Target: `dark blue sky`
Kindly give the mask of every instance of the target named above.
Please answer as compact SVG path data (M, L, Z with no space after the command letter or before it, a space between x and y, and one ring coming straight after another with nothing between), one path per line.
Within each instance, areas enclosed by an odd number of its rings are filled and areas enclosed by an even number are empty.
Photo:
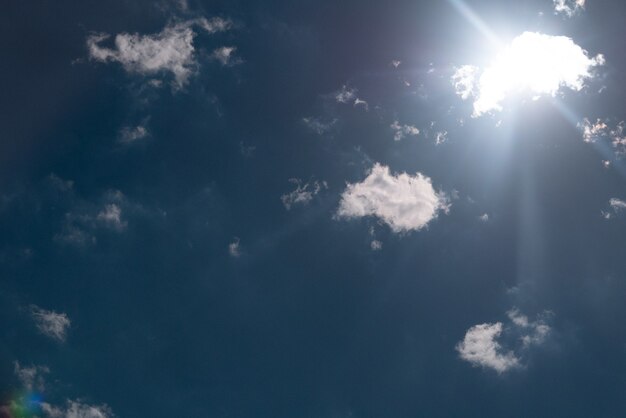
M552 1L203 1L62 1L34 0L5 3L0 14L0 293L0 418L29 416L74 418L215 417L617 417L626 412L626 237L625 76L626 3L613 0L564 1L558 11ZM464 64L485 72L498 54L484 28L506 44L526 31L542 33L546 42L570 38L590 72L577 74L580 89L559 78L556 91L510 92L485 114L477 115L473 104L486 95L488 78L472 79L473 92L464 101L453 79ZM549 75L564 61L550 58L570 48L562 43L528 67Z

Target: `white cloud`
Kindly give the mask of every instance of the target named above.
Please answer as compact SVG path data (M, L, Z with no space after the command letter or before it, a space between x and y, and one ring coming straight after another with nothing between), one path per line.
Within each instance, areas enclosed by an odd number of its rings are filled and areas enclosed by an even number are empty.
M502 102L511 95L521 93L536 97L543 95L555 95L562 87L577 91L582 90L587 79L592 78L591 68L604 64L604 56L589 57L587 52L566 36L554 36L533 32L525 32L513 40L482 72L474 67L468 66L460 67L451 78L458 94L463 98L473 97L473 116L477 117L487 113L502 110Z
M71 322L68 316L64 313L60 313L45 310L33 305L31 308L31 315L39 331L43 334L59 342L64 342L66 339L67 331L71 325Z
M133 127L130 126L124 127L120 130L118 140L119 143L127 145L134 143L148 136L149 132L144 123Z
M330 131L338 121L337 118L327 122L322 121L318 118L310 117L306 117L302 119L304 123L307 127L315 132L319 135L322 135Z
M401 64L401 61L397 60L392 60L391 64L394 68L398 68Z
M464 65L458 68L457 68L451 79L452 82L455 88L456 94L460 96L464 100L465 100L474 95L474 91L476 83L477 75L479 71L478 67L471 65Z
M626 209L626 201L622 200L618 198L611 198L609 201L609 205L611 208L613 212L612 213L608 211L603 211L601 212L604 218L608 220L609 219L613 218L613 216L618 214L622 211Z
M232 21L219 18L211 19L197 19L168 25L160 33L149 35L122 33L115 36L115 48L108 48L101 46L102 42L111 36L107 34L95 34L88 37L87 42L90 57L96 61L107 62L119 62L128 72L146 75L154 75L169 72L174 76L175 86L179 88L184 86L190 77L197 69L197 64L193 42L196 34L192 28L199 27L209 33L214 33L232 28Z
M486 213L483 214L479 216L479 220L483 222L488 222L489 220L489 215Z
M337 218L356 218L368 216L375 216L384 222L396 233L419 230L427 226L429 222L436 218L440 211L447 211L449 207L447 198L441 193L436 192L432 186L431 179L417 172L414 176L405 173L394 175L390 173L389 167L376 163L367 176L362 182L348 185L342 194L340 204L336 214Z
M382 249L383 245L381 241L377 240L372 240L370 244L372 251L379 251Z
M47 417L52 418L110 418L114 416L110 408L106 405L90 405L77 400L67 400L65 407L60 407L44 402L41 405L42 410Z
M456 349L462 359L476 366L492 369L499 373L503 373L513 369L522 367L522 356L531 346L543 344L552 330L542 317L535 321L530 321L528 317L515 308L506 313L511 323L512 327L505 330L518 337L521 344L518 352L503 347L500 340L505 329L502 322L480 324L472 327L467 331L463 340L457 344Z
M241 256L241 253L240 240L238 237L234 237L230 244L229 242L228 249L229 253L232 257L237 258Z
M569 17L573 16L577 13L583 10L585 5L585 0L553 0L554 7L555 13L559 13L564 14Z
M369 111L369 107L368 102L359 98L356 98L354 101L354 105L355 107L359 106L363 107L366 111Z
M289 210L295 205L307 205L313 198L316 195L323 189L321 188L327 189L328 185L325 181L319 182L320 181L315 181L303 184L302 180L293 178L288 181L296 185L296 189L281 196L281 200L286 209Z
M243 61L234 55L237 48L235 47L227 47L226 46L215 49L212 54L212 58L218 61L225 66L229 66L239 64Z
M414 126L410 125L401 125L398 120L394 120L390 127L394 132L394 140L399 141L409 135L414 136L418 136L420 132L418 128Z
M503 326L500 322L492 324L486 323L471 327L466 333L463 341L458 344L456 348L461 358L475 365L493 369L499 373L505 372L509 370L520 366L520 360L512 351L504 352L500 344L496 340L501 335Z

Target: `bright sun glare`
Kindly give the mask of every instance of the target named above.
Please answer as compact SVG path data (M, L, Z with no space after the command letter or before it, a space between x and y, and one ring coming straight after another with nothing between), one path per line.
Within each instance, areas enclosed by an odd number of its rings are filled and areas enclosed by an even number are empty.
M485 113L502 110L502 102L512 94L525 93L535 97L543 95L555 95L562 86L579 92L584 86L585 80L589 78L593 67L605 63L602 55L590 58L586 51L565 36L554 36L531 32L525 32L516 38L498 54L488 67L481 72L477 67L465 66L458 69L453 78L457 93L464 99L474 96L474 116L479 116Z

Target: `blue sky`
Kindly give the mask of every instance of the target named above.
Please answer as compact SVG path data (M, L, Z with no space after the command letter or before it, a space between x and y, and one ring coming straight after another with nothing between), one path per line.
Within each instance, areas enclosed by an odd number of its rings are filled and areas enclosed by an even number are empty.
M0 180L0 418L223 417L615 417L626 409L625 257L622 237L626 232L626 140L623 41L626 4L610 0L257 2L185 0L84 2L32 0L5 5L1 15Z

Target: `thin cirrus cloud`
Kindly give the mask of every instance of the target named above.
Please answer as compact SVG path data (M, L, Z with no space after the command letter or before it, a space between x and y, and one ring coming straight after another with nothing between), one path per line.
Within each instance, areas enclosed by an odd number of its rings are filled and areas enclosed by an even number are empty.
M67 332L71 325L71 322L67 314L58 312L45 310L33 305L31 308L31 315L38 330L44 335L59 342L65 342L67 336Z
M546 95L554 96L564 87L578 92L585 87L587 80L593 78L592 69L605 63L604 57L600 54L592 57L570 38L563 36L554 36L533 32L525 32L518 36L496 56L489 66L483 69L470 65L460 66L452 76L451 81L457 94L464 100L473 99L473 117L478 117L485 114L502 111L504 101L512 95L525 94L535 98Z
M499 374L523 367L523 357L526 351L532 346L541 345L547 338L551 332L551 328L543 317L531 322L528 317L515 308L507 312L507 316L510 322L510 326L505 328L502 322L478 324L469 328L462 341L457 344L456 349L461 359L468 362L474 366L494 370ZM519 346L516 351L503 346L501 339L505 331L515 336Z
M391 173L389 167L376 163L362 182L352 184L348 184L341 196L340 204L335 216L339 219L351 219L372 216L376 217L389 226L393 232L398 233L417 231L427 226L442 211L447 212L450 206L445 194L435 191L432 185L431 179L420 173L413 175L402 173L395 175Z
M281 196L281 200L286 210L290 210L295 206L304 206L310 203L316 195L320 193L324 189L328 189L328 185L326 181L315 181L304 183L301 179L293 178L288 180L297 187L290 192L286 193Z
M553 0L554 9L556 14L562 14L568 17L572 17L576 14L584 10L586 1L584 0Z
M127 72L145 75L159 75L170 72L174 78L174 87L181 88L187 83L190 76L196 72L198 65L195 55L195 48L193 42L196 35L194 28L199 28L210 34L228 30L234 25L231 21L220 18L205 19L201 18L167 25L162 31L156 34L146 35L123 33L115 35L115 48L102 47L102 42L111 36L105 33L93 34L86 39L90 58L102 62L119 62ZM230 54L222 55L222 59L227 59Z

